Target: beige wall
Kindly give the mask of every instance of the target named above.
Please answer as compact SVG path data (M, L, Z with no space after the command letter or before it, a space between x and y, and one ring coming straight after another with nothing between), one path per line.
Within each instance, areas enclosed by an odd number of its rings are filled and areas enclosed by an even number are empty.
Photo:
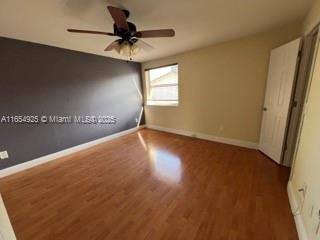
M293 179L292 179L296 197L298 197L298 188L302 187L305 183L307 186L307 194L304 203L302 215L305 226L309 235L309 239L316 239L315 232L315 228L318 221L313 219L310 216L312 205L317 213L320 209L320 110L319 106L320 100L320 48L319 50L314 73L307 106L308 108L303 127L294 170L293 171Z
M314 0L314 1L313 5L305 19L303 25L303 33L307 33L311 31L319 22L320 24L320 0Z
M179 63L179 93L180 103L178 107L145 106L147 124L189 131L227 138L258 143L259 139L261 120L268 66L269 56L271 49L294 39L298 37L301 30L301 24L295 24L263 33L216 45L211 46L171 57L143 63L143 69L174 63Z
M295 162L292 181L293 183L294 193L298 200L298 188L302 187L305 183L307 186L307 192L303 207L302 216L302 220L307 233L310 240L320 239L320 233L316 237L315 231L318 221L315 213L320 210L320 109L319 105L320 101L320 48L317 49L317 57L311 82L310 91L306 108L307 110L301 133L301 137ZM303 32L308 33L320 20L320 0L316 0L314 6L306 18L303 27ZM311 210L314 205L314 213L313 217L310 217Z

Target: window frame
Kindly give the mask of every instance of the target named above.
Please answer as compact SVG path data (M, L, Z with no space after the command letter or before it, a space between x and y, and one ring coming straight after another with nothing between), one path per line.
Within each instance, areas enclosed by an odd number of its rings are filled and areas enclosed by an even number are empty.
M179 106L179 95L180 97L179 90L179 64L177 63L171 63L173 64L163 65L159 66L145 69L144 72L145 79L146 85L146 103L144 103L148 106ZM151 70L168 67L172 67L170 66L177 66L178 68L178 83L176 84L166 84L154 86L151 87L149 76L149 71ZM178 99L176 100L155 100L149 99L150 93L151 88L158 88L165 87L169 87L171 86L177 86L178 95Z

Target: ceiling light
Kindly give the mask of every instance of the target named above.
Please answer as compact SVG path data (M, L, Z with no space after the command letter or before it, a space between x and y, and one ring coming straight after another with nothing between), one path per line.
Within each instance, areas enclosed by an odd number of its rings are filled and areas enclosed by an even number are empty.
M116 49L118 52L120 54L129 58L130 58L134 55L138 53L140 49L134 44L129 43L128 41L126 41L122 42L119 46L120 47Z

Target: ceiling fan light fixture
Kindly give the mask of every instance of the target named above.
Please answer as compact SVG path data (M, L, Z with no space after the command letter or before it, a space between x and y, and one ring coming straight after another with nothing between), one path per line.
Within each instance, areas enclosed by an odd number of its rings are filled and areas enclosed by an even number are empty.
M135 55L139 52L140 49L134 44L129 43L128 41L124 41L123 43L119 44L119 48L117 49L116 49L118 53L124 56L129 58Z
M140 49L136 44L133 44L131 47L132 55L137 55L135 54L139 53Z

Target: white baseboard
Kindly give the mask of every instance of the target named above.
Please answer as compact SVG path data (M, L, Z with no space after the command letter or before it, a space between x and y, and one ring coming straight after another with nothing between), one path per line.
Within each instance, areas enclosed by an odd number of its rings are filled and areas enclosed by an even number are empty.
M191 137L195 137L200 139L212 141L226 144L238 146L246 148L254 149L258 149L258 144L253 142L244 141L235 139L226 138L200 133L182 130L175 129L158 126L146 124L146 128L167 132Z
M69 148L61 151L44 156L40 157L36 159L25 162L2 170L0 170L0 178L28 169L60 158L77 152L94 146L120 137L134 132L140 129L146 127L144 126L145 125L133 128L113 134L102 138L91 141L86 143Z
M299 238L299 240L308 240L308 238L304 224L302 218L301 214L296 214L298 215L294 215L294 218L297 231ZM295 193L294 195L294 189L291 181L289 181L287 187L288 197L292 212L294 212L296 211L298 207L298 203L297 198Z

